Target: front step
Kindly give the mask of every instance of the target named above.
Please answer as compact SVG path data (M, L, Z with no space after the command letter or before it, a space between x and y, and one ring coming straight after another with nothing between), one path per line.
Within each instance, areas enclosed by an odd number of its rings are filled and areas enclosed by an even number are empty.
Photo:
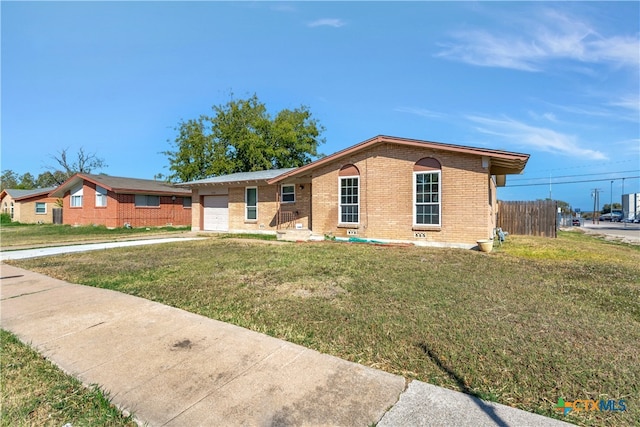
M311 236L311 231L307 229L287 229L283 230L277 230L277 240L288 241L308 241Z

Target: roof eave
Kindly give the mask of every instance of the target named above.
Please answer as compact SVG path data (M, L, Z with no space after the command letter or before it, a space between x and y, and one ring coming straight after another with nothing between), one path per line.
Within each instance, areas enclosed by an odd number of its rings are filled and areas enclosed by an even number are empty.
M498 159L502 163L507 163L512 167L500 167L500 174L521 174L529 158L528 154L486 149L425 141L379 135L350 147L278 176L266 181L270 184L276 183L290 177L299 175L331 162L336 161L345 156L380 143L388 143L437 150L451 151L478 156L486 156L492 159Z

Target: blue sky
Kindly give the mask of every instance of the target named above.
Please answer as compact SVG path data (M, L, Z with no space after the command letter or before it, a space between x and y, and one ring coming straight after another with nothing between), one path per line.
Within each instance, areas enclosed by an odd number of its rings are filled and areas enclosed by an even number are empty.
M2 169L37 175L52 164L51 155L64 148L94 152L109 164L102 172L112 175L152 179L156 173L167 173L168 161L161 152L170 149L178 122L211 113L211 106L227 103L231 91L237 99L256 94L272 113L306 104L326 129L322 153L329 154L380 134L528 153L531 157L523 175L510 177L497 195L504 200L530 200L549 197L549 180L552 197L583 209L592 209L591 188L602 188L601 202L619 201L624 181L624 193L640 192L640 2L316 2L1 2L2 41L2 130ZM604 181L559 183L599 179Z

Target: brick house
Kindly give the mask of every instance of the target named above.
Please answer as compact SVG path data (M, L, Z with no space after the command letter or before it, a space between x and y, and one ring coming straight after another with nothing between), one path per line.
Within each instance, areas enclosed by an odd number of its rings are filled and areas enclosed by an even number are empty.
M0 205L2 213L8 213L13 221L24 223L53 223L53 209L56 203L56 198L49 196L49 193L57 187L47 187L49 188L32 189L28 190L16 189L6 189L0 192Z
M132 227L183 226L191 224L191 190L179 188L165 182L150 180L87 174L75 174L48 195L52 197L61 198L63 202L63 223L73 225L104 225L108 227L122 227L128 225Z
M324 237L370 239L388 242L412 242L416 244L439 246L474 247L477 240L492 238L496 224L497 206L496 189L506 183L506 174L521 174L530 156L526 154L385 136L378 136L298 168L233 174L179 184L193 190L192 230L278 233L283 237L292 232L295 239Z

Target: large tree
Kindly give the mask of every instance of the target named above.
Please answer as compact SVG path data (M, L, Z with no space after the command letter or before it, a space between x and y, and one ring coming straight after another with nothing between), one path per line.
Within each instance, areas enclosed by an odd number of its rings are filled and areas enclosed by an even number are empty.
M58 151L56 155L50 155L51 159L55 160L58 166L48 166L46 171L40 174L35 178L30 172L20 175L12 170L3 170L0 179L0 191L6 189L31 189L51 187L60 185L70 177L77 173L90 173L94 170L103 168L107 166L105 162L102 158L97 157L96 153L88 153L81 147L77 153L70 155L68 148Z
M0 191L7 189L13 189L17 188L20 178L18 174L12 170L3 170L0 177Z
M171 173L168 180L185 182L225 174L300 166L310 162L319 155L317 147L325 141L319 136L324 130L305 105L292 110L286 109L281 111L272 119L265 106L254 94L251 98L236 100L232 99L223 105L213 106L214 116L203 115L198 118L180 122L176 128L178 134L172 144L175 150L163 152L169 159Z
M90 173L95 170L107 167L105 161L94 153L86 152L82 146L75 155L70 155L68 147L58 151L57 155L52 155L51 158L57 162L58 166L51 166L47 168L51 175L46 178L53 178L57 184L60 184L70 177L77 173Z

